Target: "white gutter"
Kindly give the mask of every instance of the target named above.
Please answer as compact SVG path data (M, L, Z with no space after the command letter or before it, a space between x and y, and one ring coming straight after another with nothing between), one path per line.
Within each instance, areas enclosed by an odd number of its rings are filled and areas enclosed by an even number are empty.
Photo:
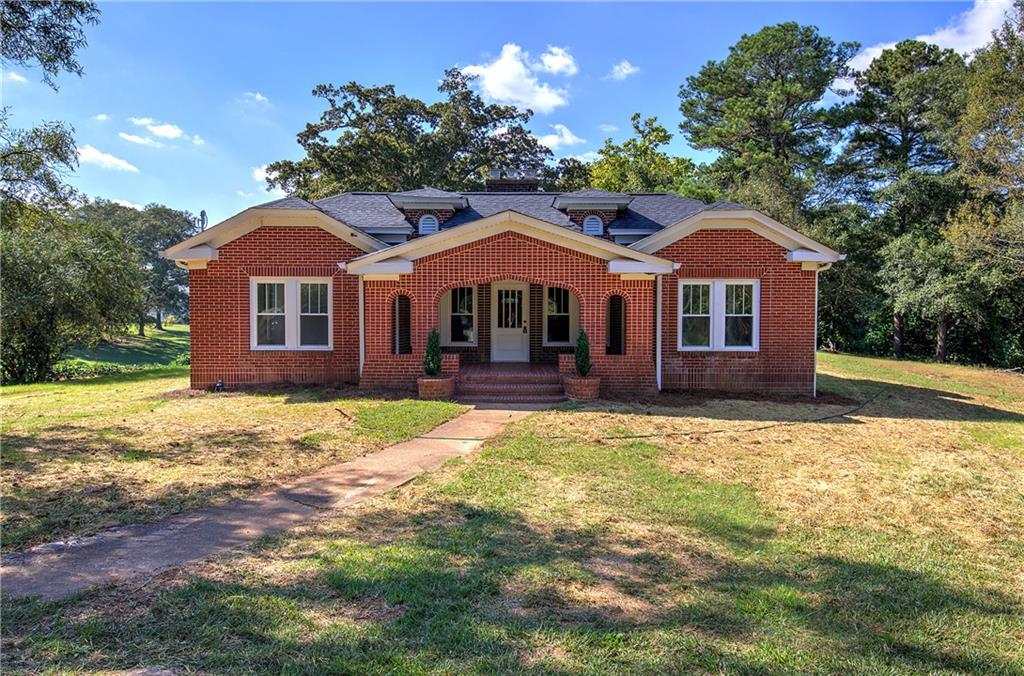
M656 385L659 392L662 390L662 294L663 278L661 274L656 277Z
M813 376L812 397L817 397L817 349L818 327L818 278L819 270L815 269L815 304L814 341L812 346L814 358Z
M365 361L365 334L364 330L365 326L364 289L364 284L363 275L358 275L358 321L359 343L359 377L361 378Z

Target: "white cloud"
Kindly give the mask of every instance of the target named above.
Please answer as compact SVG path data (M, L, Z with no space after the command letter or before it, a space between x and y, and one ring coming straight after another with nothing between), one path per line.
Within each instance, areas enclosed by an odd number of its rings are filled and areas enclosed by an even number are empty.
M600 124L598 126L599 130L605 133L613 133L618 130L617 126L610 124Z
M13 71L8 71L2 74L2 80L22 84L27 83L27 79L21 75Z
M269 105L269 99L259 91L254 92L244 92L242 100L246 103L264 105Z
M547 51L541 54L539 62L532 64L532 69L552 74L559 74L567 76L574 76L578 71L578 67L572 55L569 53L568 48L552 46L549 45Z
M627 60L623 60L613 66L609 72L605 77L605 79L611 79L621 81L640 72L640 68L632 64Z
M138 126L144 126L152 135L168 139L176 139L181 137L185 134L182 129L174 124L166 123L156 123L153 119L148 117L142 118L130 117L129 121Z
M593 162L599 159L600 155L595 151L589 151L578 155L570 156L572 159L576 159L583 162Z
M104 113L100 113L100 114L95 115L93 119L97 121L108 121L110 116Z
M144 206L139 204L133 203L127 200L119 199L113 199L110 201L121 206L141 211L144 210Z
M577 145L587 141L577 136L564 124L554 124L550 127L556 132L538 137L538 141L543 145L554 151L564 146Z
M265 192L275 197L283 197L287 194L282 188L265 188L266 179L275 175L271 172L268 172L266 164L260 166L252 168L251 173L253 180L263 185ZM243 191L237 191L241 196Z
M958 15L945 26L930 33L916 36L914 39L934 44L942 48L950 48L962 54L968 54L988 43L991 39L991 32L999 27L1008 13L1013 10L1012 0L975 0L972 8ZM849 65L856 70L864 70L885 50L895 46L897 42L887 42L873 45L863 49L849 61ZM854 84L849 80L838 80L835 85L842 88L851 88Z
M157 148L163 147L163 144L153 139L123 132L119 132L118 136L122 139L130 143Z
M78 154L79 162L83 164L92 164L100 167L106 169L138 173L138 168L123 159L114 156L103 152L90 145L86 145L78 149Z
M478 77L477 82L484 99L501 103L510 104L544 113L548 113L568 103L567 92L540 81L531 71L528 54L519 46L513 43L503 45L500 57L490 63L466 66L463 70L465 74Z
M200 136L196 134L192 136L192 143L195 145L201 145L205 144L205 140Z
M236 190L236 194L241 197L244 198L250 198L252 197L256 194L252 192L248 192L241 190Z

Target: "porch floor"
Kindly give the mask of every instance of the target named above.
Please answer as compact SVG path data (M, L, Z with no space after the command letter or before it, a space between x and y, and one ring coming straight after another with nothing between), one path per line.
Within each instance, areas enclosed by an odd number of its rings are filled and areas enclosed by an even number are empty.
M565 396L557 366L550 364L522 363L483 363L461 365L456 388L457 399L469 403L553 403L565 400Z

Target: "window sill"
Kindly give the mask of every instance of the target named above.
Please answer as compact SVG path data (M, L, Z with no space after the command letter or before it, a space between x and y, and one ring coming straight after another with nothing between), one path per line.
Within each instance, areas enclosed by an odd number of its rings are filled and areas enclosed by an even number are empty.
M542 343L542 347L569 347L573 346L573 343L568 341L564 342L548 342L546 341Z
M755 347L724 347L720 348L700 347L693 347L679 346L676 351L683 352L718 353L731 353L735 352L744 353L754 353L759 352L759 348Z
M327 346L300 346L296 347L280 346L251 346L249 351L260 352L326 352L333 351L333 347L329 345Z
M454 347L463 348L474 347L472 348L478 347L478 342L442 342L440 347Z

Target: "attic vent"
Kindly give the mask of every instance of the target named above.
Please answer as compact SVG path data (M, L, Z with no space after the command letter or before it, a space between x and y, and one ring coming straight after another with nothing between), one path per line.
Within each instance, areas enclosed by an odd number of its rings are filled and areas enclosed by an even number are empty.
M604 224L602 219L600 216L590 215L583 220L583 231L585 234L599 236L603 234Z
M424 235L426 234L437 233L439 225L437 217L431 214L426 214L421 216L418 222L418 226L419 234Z

